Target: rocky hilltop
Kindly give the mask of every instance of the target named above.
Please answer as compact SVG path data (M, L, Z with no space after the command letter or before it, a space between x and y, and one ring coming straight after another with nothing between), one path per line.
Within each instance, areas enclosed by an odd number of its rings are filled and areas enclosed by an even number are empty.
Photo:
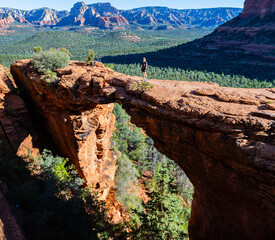
M7 14L0 14L0 26L1 28L5 28L9 26L9 24L13 22L15 20Z
M201 9L186 9L184 10L172 9L165 7L145 7L143 8L139 8L128 11L123 11L122 14L130 23L147 24L160 24L177 25L185 27L213 27L218 26L240 14L243 9L235 8L223 8Z
M47 8L36 9L34 10L28 11L15 9L7 8L0 8L0 13L8 15L10 19L11 18L15 21L17 21L21 23L30 23L43 26L44 25L54 25L58 23L61 19L69 14L68 11L58 11L53 9Z
M39 25L62 26L92 26L106 29L111 27L111 29L130 25L171 25L185 27L216 27L235 17L241 13L242 9L236 8L223 8L184 10L173 9L162 7L148 7L129 10L119 10L111 5L110 3L97 3L88 5L83 2L79 2L74 5L70 11L58 11L53 9L45 8L28 11L6 8L0 8L0 13L4 13L16 21L22 22L26 22Z
M66 68L55 70L60 80L53 86L48 86L34 70L29 60L21 60L12 65L11 72L18 86L24 90L28 104L33 104L44 121L44 125L62 155L68 156L78 168L82 176L92 183L97 179L96 187L104 193L111 183L105 175L107 169L115 165L116 158L109 149L114 121L111 111L114 102L120 103L131 116L131 122L144 129L153 139L157 149L178 163L188 176L195 188L191 218L189 226L190 239L273 239L275 232L274 223L275 195L274 169L275 151L275 89L246 89L224 88L212 83L186 82L150 80L154 87L149 91L137 91L134 86L142 79L115 72L99 63L95 66L87 66L83 63L73 62Z

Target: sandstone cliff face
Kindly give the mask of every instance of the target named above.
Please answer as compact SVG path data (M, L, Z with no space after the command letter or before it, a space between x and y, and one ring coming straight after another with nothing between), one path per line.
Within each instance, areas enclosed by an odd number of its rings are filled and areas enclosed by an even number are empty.
M217 47L220 44L229 44L233 45L234 41L239 43L237 44L242 46L240 47L246 48L242 45L248 45L257 44L260 48L259 52L264 48L270 48L274 47L272 36L275 31L274 17L275 9L275 0L267 0L263 1L257 0L246 0L244 6L242 14L221 26L211 35L205 40L212 40L217 43ZM227 33L227 35L224 34Z
M38 137L31 123L28 111L25 104L16 92L16 86L10 76L8 78L9 70L0 65L0 158L3 162L3 154L12 149L16 152L18 156L26 156L31 150L35 156L39 151ZM1 180L1 175L0 178L0 240L23 240L24 238L18 226L16 221L11 212L10 207L5 197L8 191L7 187Z
M101 28L106 29L113 29L116 27L123 26L129 24L127 19L126 19L121 15L119 10L115 8L109 3L99 3L87 5L83 2L77 2L70 11L70 15L62 19L58 25L62 26L71 25L79 25L81 26L86 25L90 25Z
M79 2L74 5L70 12L70 15L58 24L63 26L69 24L78 25L78 21L73 21L74 15L78 19L83 19L83 25L91 25L102 28L112 28L119 27L131 24L153 25L164 24L169 24L188 27L194 26L199 27L217 26L229 20L238 15L241 11L241 9L225 9L221 8L213 9L185 10L170 9L163 7L148 7L129 10L118 10L109 3L99 3L87 5L83 2Z
M115 117L112 113L113 108L113 104L105 105L99 104L95 99L86 106L78 94L69 93L66 87L68 83L71 87L77 89L81 88L81 94L88 94L90 87L91 76L84 67L79 72L75 72L73 78L71 69L57 71L58 75L65 84L59 95L54 87L48 87L46 83L41 80L39 75L30 74L25 76L23 72L24 64L22 64L22 68L13 68L12 70L17 79L21 80L16 82L23 88L27 90L30 102L36 107L36 114L45 119L41 124L46 128L59 152L64 156L69 158L72 163L76 166L79 173L86 181L89 186L94 188L99 194L100 199L105 199L114 183L114 179L116 168L116 153L110 150L111 137L114 130ZM72 100L68 101L61 96L66 93L71 94ZM100 68L97 74L102 75ZM87 85L79 85L85 82ZM30 67L29 62L26 67Z
M1 14L8 14L9 18L13 21L17 21L21 23L30 23L43 26L44 25L56 25L60 20L68 15L68 11L59 11L52 9L48 8L44 8L32 10L28 11L15 9L7 8L0 8L0 21L2 19Z
M19 95L15 91L16 87L12 79L6 77L10 70L5 70L5 68L0 64L0 143L1 141L0 149L1 147L0 158L1 156L1 152L7 150L6 148L11 146L16 149L19 156L23 156L28 153L28 149L33 150L34 153L38 152L37 143L38 137L31 123L28 111L26 106L24 102Z
M5 18L0 19L0 26L1 28L8 27L10 23L11 23L15 20L9 17L7 17Z
M86 66L82 63L73 62L65 69L57 70L60 81L53 86L47 86L33 70L29 60L22 60L12 66L11 71L18 84L25 89L45 121L47 128L60 151L71 159L91 184L97 182L96 187L103 190L102 183L110 187L115 158L109 148L109 140L113 131L114 119L111 112L113 102L119 102L132 117L131 121L146 131L153 139L158 150L177 162L185 172L195 187L195 191L189 228L190 232L190 239L273 239L275 232L275 204L274 200L275 186L274 178L275 172L274 164L275 156L275 128L274 119L275 89L244 89L224 88L212 83L184 82L153 80L149 81L154 85L153 91L141 92L132 90L133 84L142 79L116 73L100 64L94 67ZM108 173L111 178L98 183L97 176Z

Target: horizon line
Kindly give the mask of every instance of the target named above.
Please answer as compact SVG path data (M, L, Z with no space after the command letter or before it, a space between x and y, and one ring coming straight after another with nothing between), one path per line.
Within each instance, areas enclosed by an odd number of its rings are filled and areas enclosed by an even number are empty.
M86 4L86 6L90 6L95 5L101 3L110 3L110 5L119 10L125 10L125 11L129 10L133 10L143 8L165 8L177 10L195 10L212 9L224 8L227 9L231 8L236 9L243 9L243 7L212 7L194 8L173 8L165 6L156 6L158 5L152 6L144 6L132 8L120 9L116 7L109 2L100 2L89 4L87 4L83 1L78 1L80 2L76 2L70 9L59 9L48 7L44 7L28 9L24 9L9 7L4 7L0 6L0 9L5 8L13 9L15 10L28 11L44 9L49 9L59 11L70 11L76 3L82 2Z

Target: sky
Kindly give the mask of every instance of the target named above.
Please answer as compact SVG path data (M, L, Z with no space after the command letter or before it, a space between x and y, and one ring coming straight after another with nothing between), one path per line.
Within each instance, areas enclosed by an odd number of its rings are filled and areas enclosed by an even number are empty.
M242 8L243 6L244 0L137 0L139 1L133 0L106 0L108 1L100 0L93 1L89 0L85 0L86 4L90 4L98 2L109 2L115 7L119 9L129 9L146 6L164 6L172 8L183 9L196 9L201 8L224 7L238 7ZM9 7L18 9L27 10L45 7L53 8L59 10L70 10L73 4L81 0L0 0L0 7Z

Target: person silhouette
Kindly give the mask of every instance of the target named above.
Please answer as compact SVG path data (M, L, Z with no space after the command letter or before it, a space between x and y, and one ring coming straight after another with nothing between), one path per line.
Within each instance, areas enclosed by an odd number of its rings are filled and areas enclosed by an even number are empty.
M145 57L144 56L141 69L143 76L143 81L147 81L147 72L148 64Z

